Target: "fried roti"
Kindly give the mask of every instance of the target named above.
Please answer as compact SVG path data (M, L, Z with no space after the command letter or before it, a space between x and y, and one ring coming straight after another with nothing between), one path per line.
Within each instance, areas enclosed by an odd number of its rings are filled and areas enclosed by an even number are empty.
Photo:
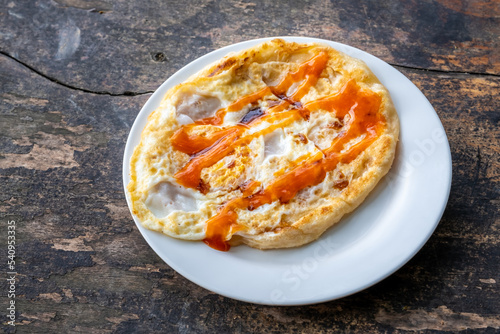
M296 247L313 241L345 215L355 209L388 171L393 161L399 133L399 120L388 91L363 62L323 44L300 44L276 39L237 53L230 54L168 91L161 104L149 117L130 162L131 178L128 189L132 210L145 227L179 239L203 241L213 248L224 251L241 243L261 249Z

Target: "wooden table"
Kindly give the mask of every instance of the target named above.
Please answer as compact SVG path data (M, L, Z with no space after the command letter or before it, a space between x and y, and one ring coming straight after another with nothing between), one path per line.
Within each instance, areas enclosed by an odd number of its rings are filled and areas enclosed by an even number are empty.
M1 252L7 256L8 221L16 221L16 327L7 324L9 284L3 283L0 301L3 327L7 333L96 333L123 332L168 333L211 332L215 333L280 332L308 333L333 332L371 333L440 332L495 333L500 329L499 164L500 5L498 1L460 0L385 1L351 0L271 1L217 1L5 0L0 3L0 180ZM423 249L399 271L373 287L349 297L322 304L297 307L275 307L255 305L228 299L195 285L171 269L150 248L136 228L127 207L122 186L121 165L126 138L140 108L163 81L187 63L212 50L243 40L277 35L296 35L324 38L358 47L392 64L418 86L434 106L446 130L450 143L453 161L453 181L449 202L438 228ZM5 256L2 277L8 277Z

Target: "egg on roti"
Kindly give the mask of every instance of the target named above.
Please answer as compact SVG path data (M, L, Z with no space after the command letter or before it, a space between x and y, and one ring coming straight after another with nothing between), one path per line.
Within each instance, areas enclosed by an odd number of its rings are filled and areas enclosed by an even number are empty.
M345 215L355 209L388 171L393 161L399 133L399 120L388 91L363 62L323 44L301 44L275 39L237 53L230 54L218 62L208 66L184 82L169 90L158 108L150 115L130 162L131 180L127 188L133 213L145 227L179 239L203 241L210 247L223 251L242 243L260 249L296 247L313 241Z

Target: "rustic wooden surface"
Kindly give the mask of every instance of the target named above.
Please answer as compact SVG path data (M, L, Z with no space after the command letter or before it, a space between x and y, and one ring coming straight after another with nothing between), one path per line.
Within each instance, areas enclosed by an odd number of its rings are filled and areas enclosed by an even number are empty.
M500 4L496 1L435 0L373 1L366 0L248 1L6 0L0 2L0 200L2 276L6 278L7 220L17 221L17 327L6 325L7 285L2 277L0 305L3 329L9 333L106 333L110 332L181 333L249 333L329 333L333 332L374 333L440 332L497 333L500 329L500 277L499 168ZM128 211L122 189L121 164L126 137L137 114L150 95L167 77L190 61L214 49L242 40L276 35L296 35L325 38L358 47L385 60L402 72L423 91L441 118L449 138L453 161L453 181L449 202L439 226L427 244L407 265L381 283L348 298L316 305L297 307L269 307L235 301L202 289L176 273L153 252L137 230Z

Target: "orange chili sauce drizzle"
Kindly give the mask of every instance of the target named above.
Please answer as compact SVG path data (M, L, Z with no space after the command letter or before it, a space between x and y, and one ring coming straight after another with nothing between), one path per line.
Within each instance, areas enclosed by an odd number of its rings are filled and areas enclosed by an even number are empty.
M255 93L244 96L237 100L227 107L222 109L219 109L214 116L202 119L196 121L195 124L204 125L220 125L223 123L224 117L228 112L232 112L240 110L247 105L255 102L261 99L267 95L271 92L270 87L266 87Z
M295 109L279 113L295 102L292 98L284 95L295 82L303 81L293 94L293 98L300 98L307 92L303 87L314 85L327 63L328 55L322 52L300 65L296 72L288 73L275 87L265 87L257 92L242 97L227 107L216 112L215 116L199 120L192 124L183 126L172 135L170 139L174 148L184 153L192 155L196 153L185 166L174 175L178 183L189 188L197 188L201 181L201 173L203 169L211 166L226 156L232 153L237 146L247 144L257 137L271 132L280 127L286 126L301 117L307 119L310 112L305 108L293 106ZM211 135L206 137L190 134L190 130L197 125L221 125L227 112L239 111L244 107L257 101L271 93L282 98L281 103L270 108L259 117L246 124L240 124L218 131ZM282 121L252 135L240 138L241 134L250 126L265 121L272 121L281 120Z
M222 129L206 136L202 136L190 133L190 130L196 126L192 124L190 124L182 127L173 134L170 139L172 144L173 148L186 154L193 155L211 146L223 137L227 136L235 132L235 129L231 128L226 129Z
M261 206L278 200L282 203L286 203L293 199L300 190L318 184L323 181L329 171L334 170L339 163L348 163L352 161L370 145L380 135L386 120L378 113L381 102L380 96L372 92L361 92L359 86L352 80L345 84L341 91L325 98L310 102L302 106L299 101L317 81L328 60L328 55L322 52L299 66L297 71L286 75L279 84L273 87L267 87L255 93L242 97L228 107L217 111L215 116L198 121L194 124L181 127L171 138L174 148L194 156L175 176L178 182L187 187L196 188L200 183L201 169L211 166L232 152L236 146L247 144L256 137L272 132L279 127L283 127L301 118L307 119L311 110L324 110L335 113L337 118L343 120L346 114L350 115L346 130L340 133L329 148L309 158L300 165L278 177L264 188L252 194L261 185L254 183L242 190L243 196L232 200L222 205L217 214L207 220L205 244L217 250L228 251L230 247L228 241L235 232L244 229L237 222L238 218L237 209L253 210ZM219 131L205 138L188 134L190 127L202 124L221 125L227 112L240 110L244 107L261 99L270 92L282 99L281 103L268 109L263 115L246 125L239 124ZM278 122L249 136L240 137L248 127L266 120ZM365 134L365 138L360 142L352 146L345 153L340 153L348 142ZM287 92L294 83L299 83L293 93ZM279 112L290 106L295 109Z
M336 113L337 118L344 118L346 114L350 114L347 131L340 134L333 142L330 147L323 151L325 155L318 153L303 164L287 172L272 182L264 189L252 195L231 200L222 207L219 212L207 221L207 225L205 242L213 248L224 251L230 249L227 240L230 232L227 227L237 225L237 209L253 210L265 204L269 204L277 200L281 203L286 203L293 199L300 190L318 184L323 181L329 171L334 170L339 163L350 163L372 143L380 135L386 120L378 112L381 102L380 96L370 92L360 92L358 86L351 80L339 94L331 96L321 100L309 103L306 108L317 109L322 109ZM362 141L354 145L344 153L340 153L346 143L364 134L366 135Z
M204 149L191 157L188 163L174 175L178 183L186 187L197 188L201 181L201 173L203 169L212 166L226 156L232 153L236 147L250 143L253 139L262 135L272 132L275 128L286 126L301 117L295 110L285 112L276 114L269 114L264 117L259 118L251 122L247 125L238 124L227 129L229 133L218 140L211 146ZM276 119L280 121L262 130L256 132L249 136L241 137L240 136L248 126L265 119L268 120ZM286 103L283 103L267 110L276 109L278 110L283 108Z

